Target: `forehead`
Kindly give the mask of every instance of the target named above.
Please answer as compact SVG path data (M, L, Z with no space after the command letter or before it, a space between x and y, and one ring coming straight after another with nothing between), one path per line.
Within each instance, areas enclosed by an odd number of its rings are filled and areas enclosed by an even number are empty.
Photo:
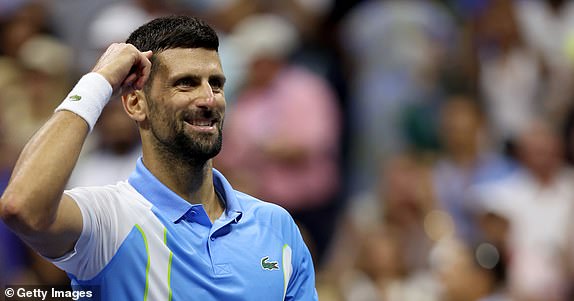
M209 50L201 48L176 48L165 50L157 54L157 58L161 65L161 72L169 77L176 76L183 74L206 75L219 74L223 74L221 63L218 52L214 50Z

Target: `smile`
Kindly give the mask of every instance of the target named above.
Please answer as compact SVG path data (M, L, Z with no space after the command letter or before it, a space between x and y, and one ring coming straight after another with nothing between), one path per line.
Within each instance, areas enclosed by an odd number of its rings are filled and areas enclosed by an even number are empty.
M217 130L216 126L218 122L218 119L214 118L208 118L196 117L194 118L187 118L184 120L185 122L192 130L202 132L213 132Z

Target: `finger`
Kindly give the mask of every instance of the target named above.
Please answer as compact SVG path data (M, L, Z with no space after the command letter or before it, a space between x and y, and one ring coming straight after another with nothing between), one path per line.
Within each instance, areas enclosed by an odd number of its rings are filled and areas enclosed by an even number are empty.
M133 87L138 77L139 76L135 73L132 73L126 77L121 86L124 87Z
M141 53L148 59L152 59L151 58L153 54L153 51L149 50Z
M151 57L152 53L151 51L148 51L143 53L142 54L139 64L139 68L138 70L139 76L135 85L136 90L137 89L143 89L145 84L148 79L150 75L151 67L151 62L149 58Z

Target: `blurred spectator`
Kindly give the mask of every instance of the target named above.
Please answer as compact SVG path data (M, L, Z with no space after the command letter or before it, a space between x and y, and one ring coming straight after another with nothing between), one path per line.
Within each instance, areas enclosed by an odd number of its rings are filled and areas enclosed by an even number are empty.
M343 291L349 292L348 300L355 298L373 298L378 295L376 279L380 275L372 276L377 264L386 265L375 272L392 275L394 280L400 280L389 293L396 288L398 292L407 288L414 291L389 300L417 300L417 291L424 292L431 290L432 279L428 278L429 263L427 259L435 241L446 235L452 234L454 230L448 215L436 210L431 185L431 177L427 166L416 159L415 155L403 154L390 159L388 163L381 166L381 175L377 181L378 194L362 199L353 199L350 203L343 220L339 226L338 233L323 276L341 287ZM357 261L372 262L372 269L365 266L356 266ZM384 249L395 251L378 253L382 244L390 244ZM395 275L397 268L399 264L401 273ZM371 259L363 259L368 255ZM368 273L368 277L360 276ZM409 297L415 299L400 299Z
M477 196L480 201L481 210L497 215L507 220L509 224L509 231L506 243L510 257L509 282L513 295L519 300L566 300L566 291L570 282L567 277L563 254L567 248L569 237L573 235L569 222L574 205L574 171L565 166L559 135L545 120L533 120L517 139L517 152L522 168L509 177L493 183L477 187Z
M36 0L26 0L24 1L17 1L10 7L11 13L4 16L0 21L0 55L11 57L17 56L23 44L33 36L39 34L45 34L50 32L47 18L46 3Z
M112 100L105 108L94 130L94 134L92 144L95 144L94 148L83 152L72 174L68 183L68 187L72 187L93 186L111 184L127 179L135 168L135 164L141 155L141 147L136 125L127 115L124 110L122 104L119 100ZM94 174L94 170L99 171Z
M0 112L3 116L4 128L14 147L19 150L32 135L51 115L58 102L66 96L70 86L69 81L70 61L69 63L70 49L54 38L47 35L34 35L24 42L19 49L16 57L12 58L6 57L2 59L6 68L0 72L6 81L0 83Z
M345 280L343 287L347 301L374 301L378 300L403 301L438 301L438 287L429 274L421 270L413 271L408 268L403 255L406 250L402 240L401 234L395 232L393 226L383 228L373 227L361 243L356 262L356 268Z
M539 58L535 52L526 45L517 20L515 8L512 0L493 0L488 2L483 10L473 19L467 20L474 28L472 35L468 37L473 41L472 49L475 53L478 66L478 81L480 89L486 103L486 110L492 131L498 142L509 142L511 138L516 136L531 118L542 108L542 104L538 101L542 87L541 68Z
M88 34L89 40L89 44L98 52L96 58L112 43L117 42L122 42L126 40L130 33L143 24L153 19L156 15L158 16L165 13L161 5L162 1L137 1L125 1L114 3L103 8L96 16L94 20L90 23Z
M512 300L509 295L504 286L505 268L504 262L500 257L497 250L492 245L486 244L481 244L474 250L462 242L452 238L445 238L438 242L431 255L431 261L433 265L433 271L436 275L441 285L441 295L440 300L447 301L508 301Z
M526 43L541 55L545 62L551 68L562 68L567 67L569 62L572 63L572 58L568 57L571 53L568 52L568 44L574 37L574 3L571 1L560 0L538 1L527 0L525 1L516 1L514 4L516 8L516 18L524 37Z
M231 182L239 188L264 200L277 203L289 210L300 225L307 228L317 247L316 258L320 258L329 241L335 221L331 210L339 185L340 175L338 166L340 121L336 98L332 89L324 80L306 69L289 63L288 56L297 45L299 38L293 26L279 17L271 15L254 15L242 21L234 31L234 38L241 42L250 60L249 79L227 117L222 153L216 159L216 166L224 170Z
M97 12L93 14L93 18L88 24L86 31L87 43L83 43L79 55L79 66L82 66L81 74L88 72L100 56L110 44L125 42L130 33L145 23L159 16L170 14L165 0L125 0L123 1L117 1L101 7Z
M105 48L112 42L124 42L130 32L152 18L157 16L177 13L184 14L188 11L178 10L172 10L169 4L175 1L157 0L100 0L96 1L84 0L69 1L65 0L51 0L49 5L51 21L57 35L73 49L74 53L72 57L74 70L72 70L74 77L78 77L90 71L96 60Z
M403 249L401 253L404 258L405 265L409 271L428 269L428 254L432 246L433 241L454 230L443 227L445 221L440 221L440 216L436 216L436 201L432 193L431 175L427 166L417 161L416 157L408 155L399 155L385 164L382 181L379 185L382 190L378 198L379 210L383 224L394 229L400 239ZM374 224L369 225L363 222L363 226L370 227ZM357 215L354 219L358 220L362 217Z
M376 175L376 168L385 157L405 149L405 139L400 127L402 112L409 103L427 99L432 95L439 95L437 83L441 68L448 56L450 43L455 37L453 20L444 7L436 1L389 1L371 0L360 3L351 10L341 24L340 43L350 60L348 80L350 85L349 100L351 135L351 193L358 193L374 187Z
M0 111L2 126L6 136L15 150L19 151L23 144L51 114L56 103L65 96L69 87L70 49L48 33L50 30L47 20L46 4L39 1L24 1L14 8L11 14L6 16L0 26L0 91Z
M440 115L440 129L442 144L444 152L433 168L433 185L439 205L453 217L458 237L469 244L476 243L480 238L478 231L478 226L472 211L472 204L468 204L469 200L467 196L470 188L477 184L498 179L508 175L513 169L512 164L507 160L498 154L492 144L481 107L477 100L468 95L460 94L450 96L445 102Z
M561 120L571 102L574 91L571 84L573 79L572 72L574 65L574 1L560 0L538 1L529 0L525 1L513 1L516 8L517 20L526 43L537 55L541 59L543 75L543 89L538 97L543 100L543 107L554 119Z

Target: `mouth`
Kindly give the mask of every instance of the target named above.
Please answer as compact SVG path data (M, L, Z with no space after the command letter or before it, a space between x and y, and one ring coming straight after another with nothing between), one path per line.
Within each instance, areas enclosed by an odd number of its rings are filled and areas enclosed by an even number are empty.
M187 127L191 128L193 131L200 132L209 133L217 131L217 124L219 123L219 119L215 117L211 116L190 116L185 116L184 121ZM214 114L209 114L212 115Z

